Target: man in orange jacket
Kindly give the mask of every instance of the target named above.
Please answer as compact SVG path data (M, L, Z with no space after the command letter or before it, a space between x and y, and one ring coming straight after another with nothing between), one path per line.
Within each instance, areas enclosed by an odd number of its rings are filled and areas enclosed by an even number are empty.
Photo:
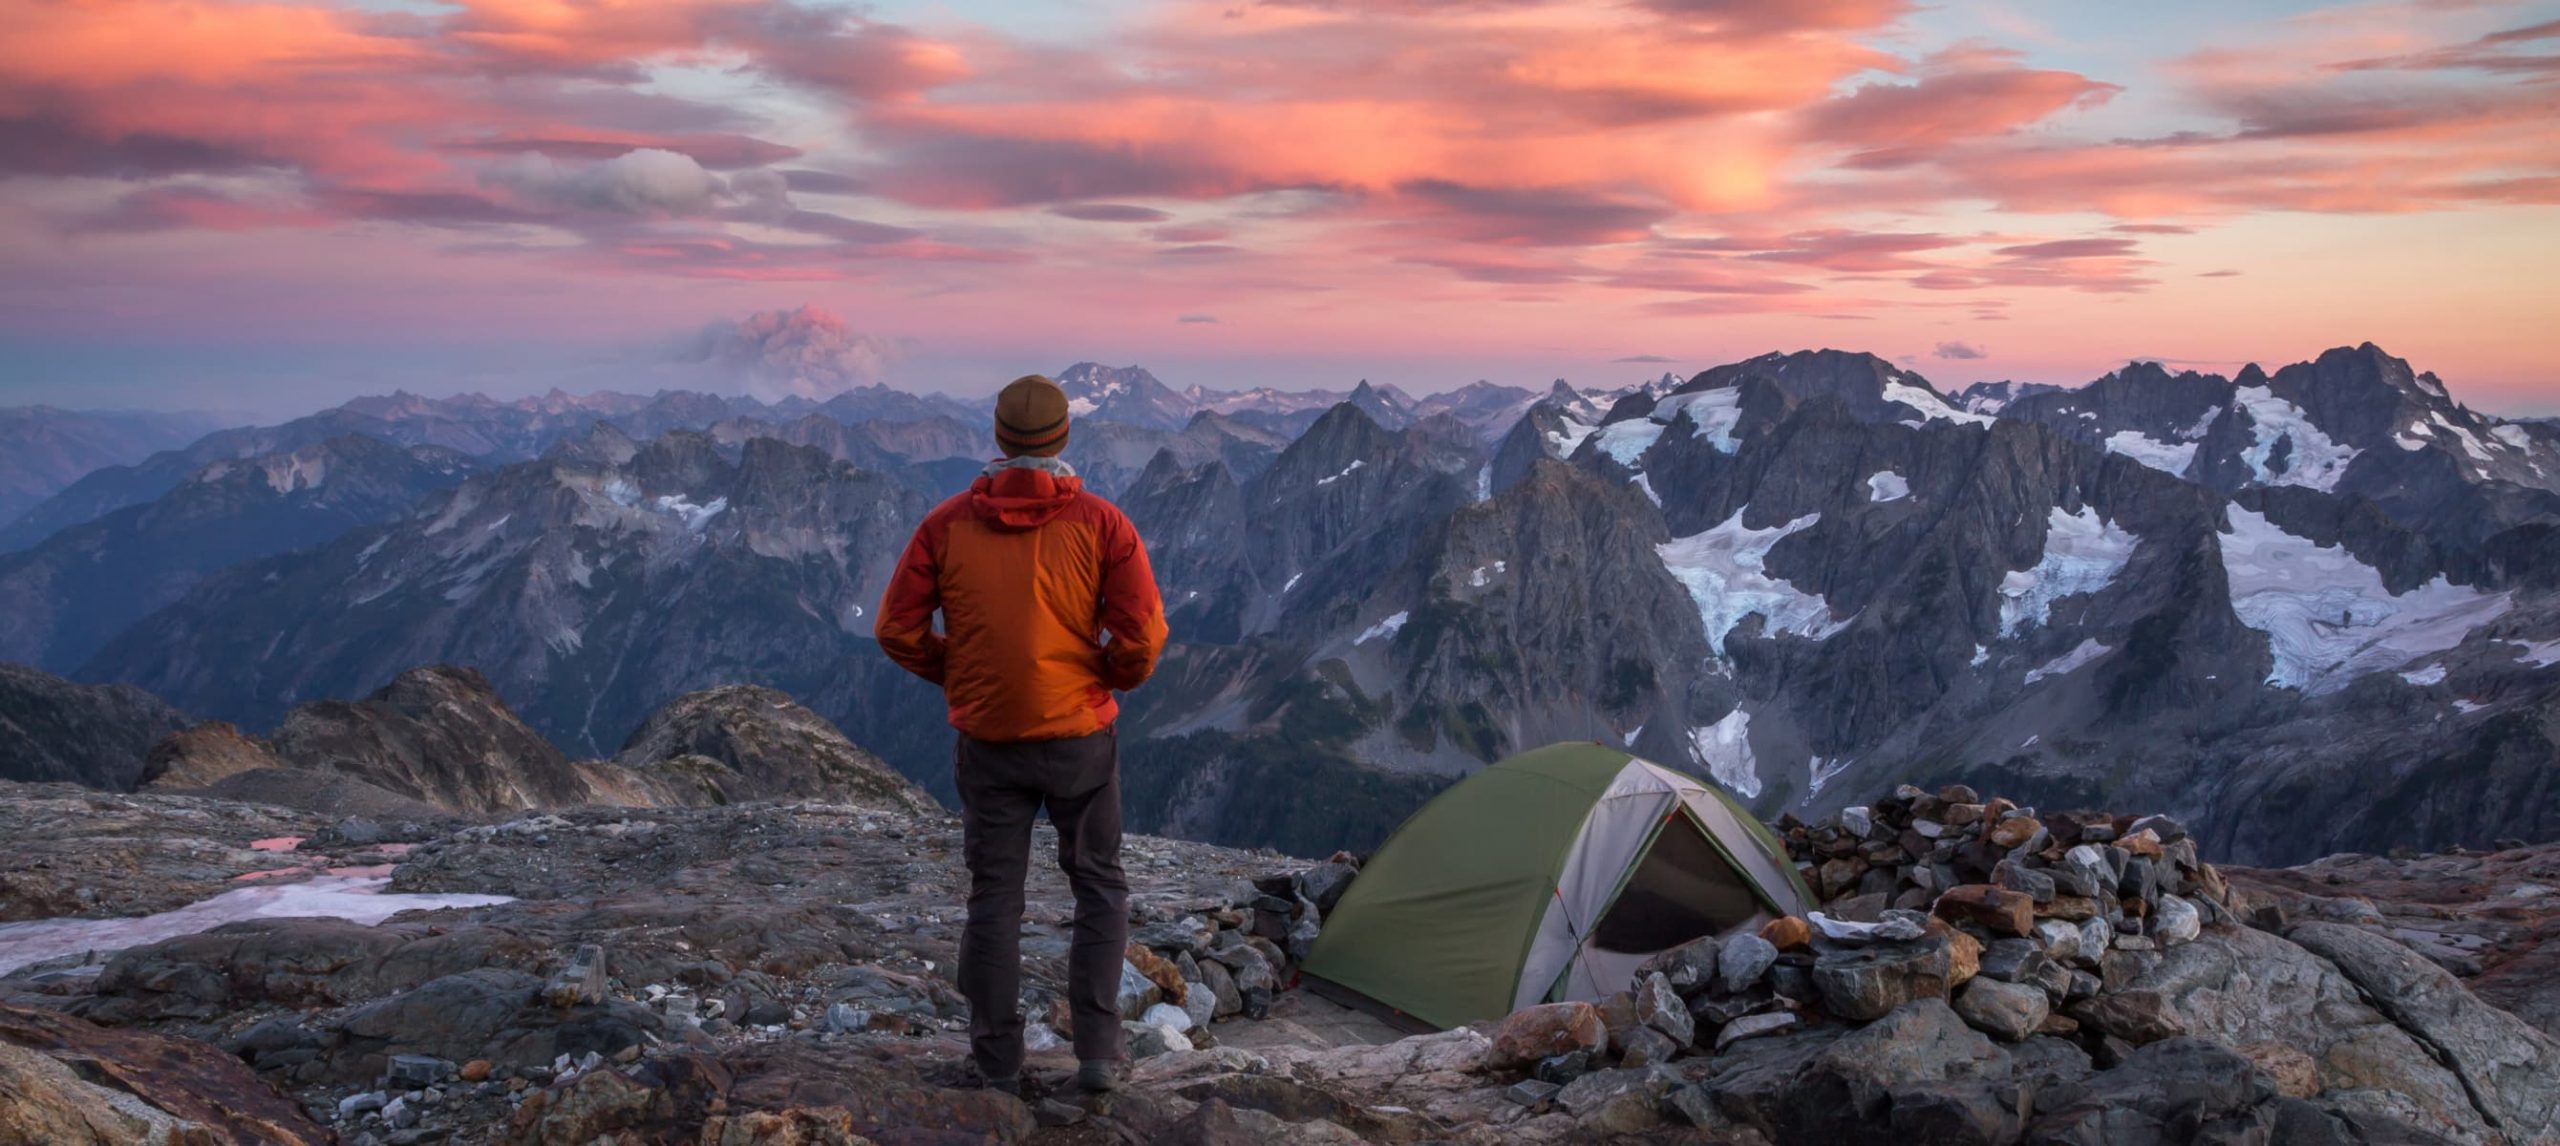
M1033 374L1010 383L996 399L994 436L1006 457L926 516L906 549L880 606L874 634L885 653L903 668L945 689L949 721L958 731L953 768L964 811L964 852L973 882L959 955L958 984L970 1004L973 1059L988 1086L1017 1091L1023 1053L1019 941L1033 820L1044 806L1059 836L1059 861L1076 898L1068 988L1079 1085L1100 1091L1118 1085L1124 1052L1117 1002L1127 930L1127 888L1119 857L1122 833L1114 690L1134 689L1152 673L1168 630L1142 539L1120 509L1082 488L1071 467L1056 457L1067 441L1071 410L1059 386Z

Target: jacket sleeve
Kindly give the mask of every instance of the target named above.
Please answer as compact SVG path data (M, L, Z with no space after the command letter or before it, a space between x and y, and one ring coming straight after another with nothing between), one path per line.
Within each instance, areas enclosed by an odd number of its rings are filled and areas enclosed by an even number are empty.
M1143 543L1133 524L1115 509L1107 519L1103 543L1102 621L1112 637L1104 648L1103 680L1110 688L1123 691L1133 689L1147 680L1153 671L1169 634L1161 599Z
M930 517L916 530L890 579L874 625L875 638L886 655L908 671L937 685L945 683L947 641L933 629L933 616L940 606L938 521Z

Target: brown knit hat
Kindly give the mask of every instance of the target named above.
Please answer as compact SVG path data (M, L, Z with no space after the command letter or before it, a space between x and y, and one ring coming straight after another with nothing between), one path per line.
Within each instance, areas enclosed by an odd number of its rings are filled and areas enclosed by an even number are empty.
M1068 440L1070 413L1068 399L1058 384L1044 375L1032 374L1014 380L998 394L994 409L994 437L1006 456L1056 456Z

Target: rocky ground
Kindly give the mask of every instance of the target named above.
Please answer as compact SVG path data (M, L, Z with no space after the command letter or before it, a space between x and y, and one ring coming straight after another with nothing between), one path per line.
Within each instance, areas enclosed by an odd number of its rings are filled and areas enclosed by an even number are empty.
M143 915L248 884L388 869L388 894L508 896L511 903L401 915L375 926L325 919L251 919L98 957L43 961L0 976L1 1141L462 1143L1849 1142L2542 1142L2560 1136L2560 1053L2546 1032L2560 988L2547 974L2555 847L2421 858L2336 857L2298 870L2215 872L2168 820L2038 814L1960 791L1902 793L1822 824L1784 826L1826 900L1824 911L1666 955L1619 998L1536 1009L1499 1025L1408 1037L1291 987L1291 967L1354 867L1135 836L1127 845L1136 930L1122 998L1138 1060L1129 1090L1091 1097L1067 1085L1073 1059L1056 1041L1070 896L1055 872L1035 872L1025 942L1035 1051L1022 1098L970 1087L962 1004L949 984L964 879L956 820L897 802L555 810L490 821L378 822L184 796L0 785L19 835L0 881L0 918Z
M2296 918L2331 918L2384 932L2457 975L2483 999L2522 1018L2547 1033L2560 1038L2560 843L2531 846L2508 840L2497 852L2480 853L2455 850L2438 854L2338 855L2289 869L2222 868L2236 888L2255 901Z

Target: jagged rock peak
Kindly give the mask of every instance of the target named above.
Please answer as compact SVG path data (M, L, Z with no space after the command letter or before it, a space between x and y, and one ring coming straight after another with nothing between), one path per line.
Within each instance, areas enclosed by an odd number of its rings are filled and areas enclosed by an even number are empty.
M820 716L776 689L734 684L692 693L663 705L628 739L614 760L621 766L714 788L721 804L763 799L818 799L830 802L926 811L936 806L932 798Z
M588 433L580 437L563 439L554 445L547 455L556 461L607 468L619 467L627 463L640 452L641 445L611 422L599 420Z

